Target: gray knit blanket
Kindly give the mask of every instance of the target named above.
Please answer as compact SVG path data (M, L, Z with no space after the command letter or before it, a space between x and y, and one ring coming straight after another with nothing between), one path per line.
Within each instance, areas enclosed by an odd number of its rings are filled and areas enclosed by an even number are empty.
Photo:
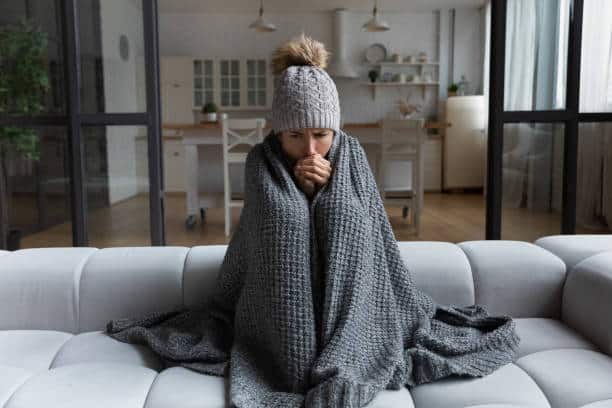
M272 132L248 154L245 171L245 201L238 225L230 241L217 278L214 294L197 308L185 308L111 320L107 326L107 334L123 342L145 344L158 354L167 367L179 365L202 373L229 378L228 406L243 408L282 407L364 407L380 390L414 386L453 375L475 377L483 376L514 360L520 339L510 316L490 316L482 305L450 306L436 304L431 297L416 287L410 272L404 264L363 149L354 137L339 130L335 135L327 157L333 168L330 180L309 199L299 188L277 138Z

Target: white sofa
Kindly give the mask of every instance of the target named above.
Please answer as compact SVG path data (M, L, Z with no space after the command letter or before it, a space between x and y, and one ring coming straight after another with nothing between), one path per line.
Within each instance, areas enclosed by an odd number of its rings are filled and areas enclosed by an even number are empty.
M159 359L143 346L120 343L101 332L109 319L199 303L210 291L226 246L196 246L194 247L38 248L12 252L0 251L0 408L45 407L195 407L208 408L225 406L224 378L207 376L179 367L162 370ZM515 317L521 341L520 353L516 361L483 378L448 378L408 390L381 392L368 407L480 407L612 407L612 235L600 236L554 236L541 238L533 244L519 241L473 241L456 244L440 242L399 242L401 252L419 287L439 302L447 304L484 304L491 313L508 314Z

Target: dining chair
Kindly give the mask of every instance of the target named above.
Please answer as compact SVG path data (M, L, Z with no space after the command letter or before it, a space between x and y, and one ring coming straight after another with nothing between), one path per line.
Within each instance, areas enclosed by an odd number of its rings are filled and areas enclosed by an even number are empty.
M420 231L420 218L423 206L424 178L424 145L426 138L425 125L425 119L398 119L384 118L382 122L382 134L379 155L378 155L376 175L378 187L384 204L389 205L403 205L402 217L406 218L410 208L410 217L414 232L418 235ZM387 179L388 173L384 167L394 161L409 161L411 165L411 174L401 178L402 182L391 186Z
M237 207L241 208L244 204L243 198L239 199L232 199L230 173L230 164L245 163L248 153L254 145L263 141L263 132L266 122L265 118L222 118L222 135L224 196L225 236L229 237L231 229L231 209Z

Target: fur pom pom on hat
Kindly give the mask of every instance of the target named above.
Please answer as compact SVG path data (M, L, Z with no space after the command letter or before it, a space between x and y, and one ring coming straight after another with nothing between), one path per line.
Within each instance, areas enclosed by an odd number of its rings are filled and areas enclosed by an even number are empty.
M340 111L338 93L334 82L325 70L330 54L322 43L311 38L302 33L299 37L293 39L276 49L272 61L272 67L274 74L279 76L275 79L275 86L270 117L273 130L279 132L284 130L306 128L328 128L338 131L340 122Z

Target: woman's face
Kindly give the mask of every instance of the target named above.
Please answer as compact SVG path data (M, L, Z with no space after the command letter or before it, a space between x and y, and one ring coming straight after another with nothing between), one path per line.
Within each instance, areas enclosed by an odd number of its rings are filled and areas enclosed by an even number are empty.
M313 154L318 153L324 158L330 149L333 140L334 130L327 128L303 128L301 129L294 129L281 132L279 136L284 153L292 160L296 161L302 158Z

